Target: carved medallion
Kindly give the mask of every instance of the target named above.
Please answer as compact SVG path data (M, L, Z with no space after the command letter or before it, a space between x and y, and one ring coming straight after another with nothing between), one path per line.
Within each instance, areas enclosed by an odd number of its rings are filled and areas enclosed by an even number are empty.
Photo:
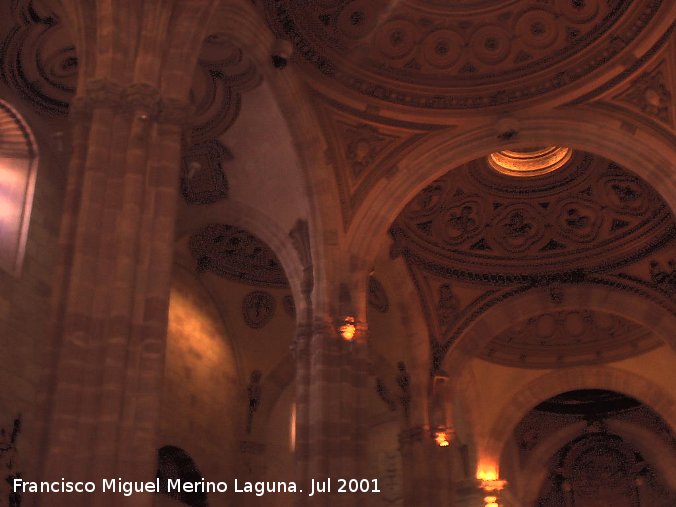
M243 318L248 326L254 329L259 329L266 325L273 317L275 308L275 298L270 294L263 291L253 291L246 295L243 300L242 307Z

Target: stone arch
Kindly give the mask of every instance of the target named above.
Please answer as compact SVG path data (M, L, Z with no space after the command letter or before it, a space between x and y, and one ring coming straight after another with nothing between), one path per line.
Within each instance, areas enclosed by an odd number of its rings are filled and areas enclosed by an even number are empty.
M676 171L674 167L676 156L672 140L659 131L644 125L634 125L630 116L602 111L593 111L588 108L577 108L534 116L524 116L513 120L517 134L509 141L500 139L500 129L496 127L496 118L464 129L447 129L425 138L408 154L398 162L390 178L382 180L365 200L369 205L358 210L350 227L348 240L351 253L366 266L372 262L390 225L409 201L427 185L449 171L471 161L507 147L519 148L536 145L562 145L591 152L616 161L642 178L656 189L672 210L676 210Z
M514 323L551 310L572 309L581 307L608 313L618 314L643 326L659 337L674 350L676 350L676 338L673 334L676 324L676 316L656 302L633 293L595 285L577 284L564 287L566 300L560 304L552 303L544 293L545 289L530 290L521 295L506 300L488 309L467 327L466 331L458 338L447 354L444 363L447 371L452 372L462 368L466 361L489 343L492 338L505 330Z
M520 483L519 496L525 506L534 505L546 477L549 459L561 448L576 437L581 434L585 426L584 422L579 422L561 429L535 448L532 455L520 473L524 481ZM671 488L676 488L676 480L669 475L668 471L673 470L676 465L676 458L664 452L660 452L662 441L649 431L633 424L617 421L608 421L609 430L626 440L646 458L657 470Z
M405 350L406 356L399 359L404 361L411 379L411 392L412 404L410 408L411 424L416 425L428 425L428 402L430 344L427 325L424 318L424 313L414 284L402 259L388 263L385 273L388 278L390 293L390 316L398 321L405 335ZM352 293L356 296L356 314L365 319L367 315L367 300L366 287L364 286L364 295L356 291ZM396 364L391 365L396 371Z
M672 395L661 387L639 375L608 366L585 366L552 371L536 378L529 383L515 396L505 401L501 419L493 423L480 447L481 458L498 464L505 445L514 428L527 412L543 401L564 392L580 389L604 389L618 392L634 398L642 402L657 413L672 429L676 428L676 403Z
M308 220L314 277L313 303L315 310L330 308L334 298L330 288L337 284L328 282L334 277L334 266L340 253L336 244L326 245L325 238L340 238L342 226L342 217L335 176L325 157L326 143L317 116L307 99L307 94L293 66L287 66L282 72L271 65L271 51L275 41L262 16L250 3L228 0L221 0L213 13L212 25L220 30L254 62L265 81L270 82L277 101L291 132L295 149L299 156L300 169L312 197L309 201Z
M289 231L285 231L268 215L254 208L242 203L235 203L229 200L225 200L213 205L199 209L187 207L176 227L176 240L194 233L206 226L213 223L227 223L245 230L256 236L269 247L275 253L281 264L285 273L296 304L297 316L305 301L301 296L302 268L298 253L289 236Z

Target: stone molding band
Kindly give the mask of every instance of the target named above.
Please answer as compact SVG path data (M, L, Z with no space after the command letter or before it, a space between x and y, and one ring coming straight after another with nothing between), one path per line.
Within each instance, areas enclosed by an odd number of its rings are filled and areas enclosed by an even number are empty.
M125 86L106 79L97 79L86 82L83 93L73 97L69 110L71 118L79 118L88 117L94 110L104 108L118 110L128 114L138 113L158 123L174 124L183 126L188 123L193 107L189 102L170 97L163 98L159 89L152 85L144 83L132 83Z

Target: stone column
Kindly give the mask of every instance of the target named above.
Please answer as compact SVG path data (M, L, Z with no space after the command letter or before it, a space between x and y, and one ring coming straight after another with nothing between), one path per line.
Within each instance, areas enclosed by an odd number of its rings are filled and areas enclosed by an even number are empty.
M105 80L87 82L84 93L74 101L74 150L69 171L54 306L54 335L45 359L43 410L43 479L93 480L100 491L101 479L121 477L130 480L154 480L157 464L157 437L174 235L180 153L181 124L186 120L186 105L161 101L157 89L143 83L123 87ZM38 504L52 507L75 506L152 505L153 495L134 495L130 497L107 495L42 495Z
M484 499L487 495L481 487L481 481L473 479L456 483L455 498L456 498L454 506L461 507L483 507L485 504Z
M450 506L452 499L452 480L451 459L452 447L439 447L431 436L429 428L418 426L401 431L399 439L402 456L404 483L404 506L411 507L422 505L429 505Z
M355 337L352 341L343 340L338 331L340 320L315 316L310 333L307 328L299 332L298 357L298 416L303 416L297 427L297 449L301 486L304 494L298 496L298 505L325 506L357 505L364 502L360 493L338 493L338 479L360 479L366 451L366 433L364 425L364 392L367 387L367 371L366 328L358 325ZM305 494L310 492L312 479L319 481L322 488L330 478L331 491L308 498Z

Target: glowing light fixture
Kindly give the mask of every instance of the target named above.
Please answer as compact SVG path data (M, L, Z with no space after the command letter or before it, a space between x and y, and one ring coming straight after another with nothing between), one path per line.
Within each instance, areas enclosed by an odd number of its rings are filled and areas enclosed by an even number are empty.
M436 443L439 447L448 447L450 444L450 442L447 435L445 431L441 430L440 431L436 431L434 434L434 438Z
M480 487L487 495L484 499L485 507L499 507L497 492L501 491L506 486L507 481L498 479L498 469L495 464L487 463L483 463L479 468L476 476L480 481Z
M503 480L493 479L483 479L481 482L481 488L488 493L502 490L506 486L507 481Z
M542 147L526 148L519 150L507 150L491 153L488 158L488 162L492 168L501 173L512 176L523 177L530 177L543 175L554 171L564 166L570 159L572 155L572 149L565 147L550 146L548 147Z
M488 496L484 497L485 507L499 507L499 505L497 502L497 497L495 496Z
M340 327L340 333L343 339L348 342L353 340L355 336L356 332L356 326L354 317L350 316L346 316L343 323Z

